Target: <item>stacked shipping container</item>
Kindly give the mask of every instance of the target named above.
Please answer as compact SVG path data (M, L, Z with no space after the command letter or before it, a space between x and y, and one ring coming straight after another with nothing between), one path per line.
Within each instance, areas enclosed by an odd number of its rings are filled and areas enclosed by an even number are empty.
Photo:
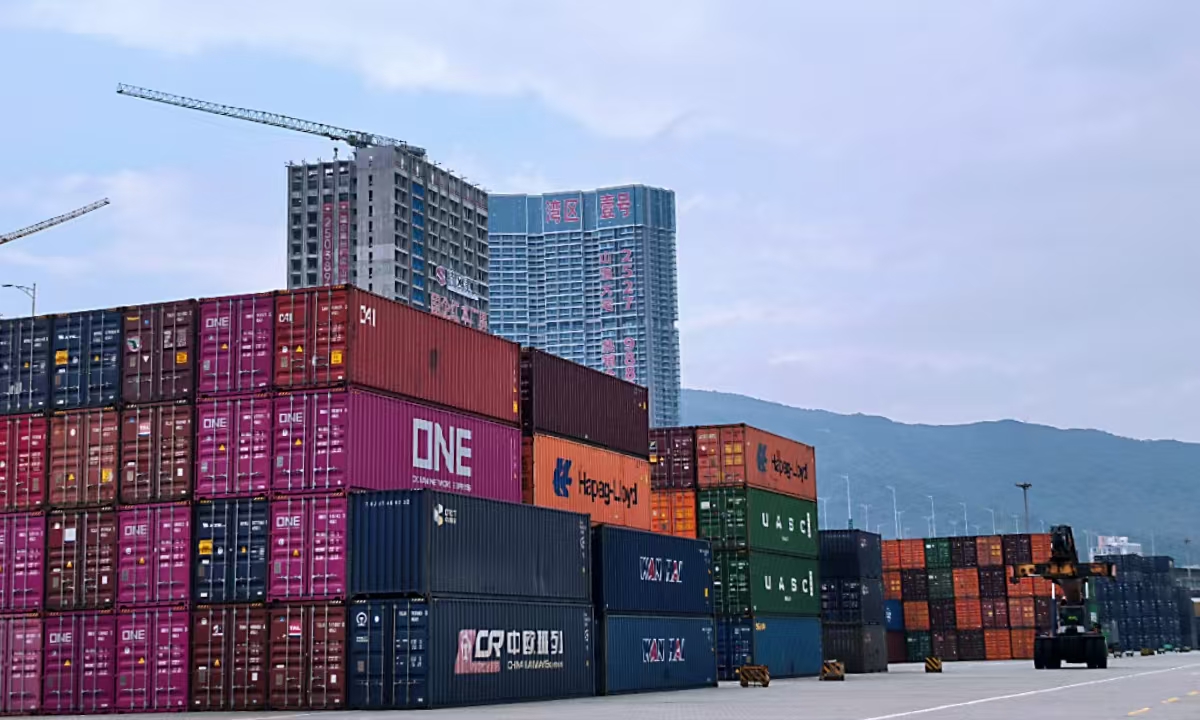
M885 629L882 546L880 535L857 530L822 530L820 534L821 608L823 625L823 650L825 659L842 661L847 673L886 672L888 663Z
M1114 556L1099 556L1095 560L1111 562L1116 566L1116 577L1095 582L1095 606L1099 616L1091 621L1100 622L1122 648L1138 650L1145 648L1156 650L1168 646L1191 646L1191 626L1182 621L1190 606L1190 598L1181 595L1173 580L1173 558L1162 556L1118 555Z

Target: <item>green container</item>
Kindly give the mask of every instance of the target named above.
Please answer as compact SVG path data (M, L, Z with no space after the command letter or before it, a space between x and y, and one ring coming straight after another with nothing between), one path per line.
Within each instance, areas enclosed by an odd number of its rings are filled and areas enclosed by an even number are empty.
M934 538L925 540L925 552L926 568L952 568L951 551L951 544L949 538Z
M803 557L816 558L819 554L818 516L816 503L794 497L752 488L726 487L699 491L698 496L698 537L710 540L714 549L745 550L761 550Z
M928 596L930 600L937 600L954 599L954 590L953 571L950 569L939 569L927 571L928 583Z
M933 655L932 638L931 633L927 632L906 632L906 644L907 658L909 662L923 663L925 659Z
M767 615L789 615L818 616L820 612L819 560L765 552L724 550L714 552L713 583L714 581L715 614L732 616Z

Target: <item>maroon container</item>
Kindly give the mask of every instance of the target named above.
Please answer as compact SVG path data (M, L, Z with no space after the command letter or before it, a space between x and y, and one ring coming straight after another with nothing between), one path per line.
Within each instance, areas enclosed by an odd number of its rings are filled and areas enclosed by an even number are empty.
M191 506L182 502L173 504L129 506L119 510L119 526L120 532L118 570L119 578L118 605L123 606L188 602L190 595Z
M273 400L267 395L209 398L197 402L197 417L195 495L201 498L245 497L263 494L270 488L272 467L272 434Z
M50 420L49 503L53 508L70 508L107 505L115 502L120 432L120 419L117 411L110 409L95 409L56 413Z
M191 654L191 711L225 711L258 710L266 708L268 691L268 610L243 604L239 606L201 606L192 611Z
M273 490L279 494L346 489L392 490L429 488L478 497L516 502L521 500L520 464L521 460L520 430L511 426L356 389L282 393L275 401Z
M331 710L345 707L347 640L346 608L341 605L321 604L286 606L270 610L270 707L277 710L290 709Z
M119 533L117 512L113 510L74 510L50 512L47 517L46 572L47 576L45 606L48 610L74 610L111 608L116 600L116 573Z
M44 506L46 497L47 457L49 422L45 415L19 415L0 418L0 512L38 510Z
M0 713L8 715L25 714L35 714L40 710L42 694L43 648L43 619L33 615L0 617Z
M193 449L195 434L193 424L193 408L185 403L164 405L128 405L122 412L121 437L121 468L119 494L120 502L124 504L167 502L190 499L194 466Z
M20 612L37 611L42 609L44 594L46 534L46 516L42 513L0 514L0 612Z
M117 617L117 652L116 709L120 712L153 712L184 711L188 709L188 684L190 673L189 640L191 620L189 612L182 606L124 610Z
M114 710L115 682L117 671L116 642L116 617L109 612L52 613L45 619L44 634L45 641L42 704L44 713L53 715L106 713Z
M907 646L904 632L894 631L887 631L888 663L903 663L907 662Z
M252 393L271 389L274 360L274 293L213 298L200 301L200 310L198 390L200 395Z
M672 427L649 430L651 474L651 488L657 490L695 489L696 485L695 429L688 427Z
M195 389L195 350L197 306L194 300L128 307L123 310L124 356L122 375L123 386L122 401L129 404L150 403L192 399Z
M271 600L345 599L347 591L347 557L349 501L344 495L323 494L307 496L292 496L275 499L271 505L270 573L267 598Z

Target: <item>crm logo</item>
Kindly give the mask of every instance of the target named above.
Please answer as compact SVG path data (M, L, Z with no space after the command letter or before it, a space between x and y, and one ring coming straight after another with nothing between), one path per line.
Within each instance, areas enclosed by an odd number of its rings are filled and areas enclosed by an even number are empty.
M440 527L444 525L451 525L457 523L457 510L445 507L440 503L433 506L433 520L436 526Z
M569 488L573 481L570 475L571 466L573 461L568 459L558 458L556 464L553 477L553 488L556 496L565 498L570 496Z

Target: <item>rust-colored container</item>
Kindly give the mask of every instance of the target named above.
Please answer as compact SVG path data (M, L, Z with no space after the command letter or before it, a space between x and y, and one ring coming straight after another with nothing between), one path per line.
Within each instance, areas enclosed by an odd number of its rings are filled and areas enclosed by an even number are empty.
M194 413L191 404L178 403L165 405L127 405L121 414L121 469L118 492L121 504L169 502L190 499L192 495L192 482L194 470Z
M980 597L979 574L977 568L962 568L953 570L954 597L959 598L976 598ZM965 628L968 629L977 629L975 628Z
M226 711L261 710L267 708L268 686L268 635L269 615L265 608L247 605L201 606L192 611L190 710L195 711Z
M1002 536L980 536L976 538L977 548L977 560L979 567L984 567L1004 565L1003 543Z
M651 491L652 505L652 524L651 528L653 532L681 537L696 538L697 534L696 514L697 510L697 493L693 490L664 490L662 491Z
M996 598L994 599L985 599L981 600L982 619L982 627L986 629L1007 629L1009 626L1008 607L1008 603L1007 599Z
M523 438L522 455L523 466L522 479L524 503L574 512L590 514L593 524L610 524L646 530L650 530L652 516L648 461L620 453L546 435Z
M271 610L269 636L270 708L275 709L333 710L344 708L346 700L346 679L347 635L346 608L339 604L303 604L282 606ZM392 642L404 642L397 636Z
M955 601L956 607L956 621L958 630L977 630L983 628L982 619L982 602L978 599L958 599Z
M903 598L902 587L902 576L900 571L894 570L888 570L883 573L884 592L886 600L900 600Z
M1022 578L1016 583L1011 582L1014 572L1014 567L1005 567L1006 576L1009 580L1007 587L1007 591L1008 597L1030 598L1034 597L1034 578Z
M885 571L903 569L901 563L901 541L897 540L886 540L882 542L882 556L883 568Z
M1005 629L984 630L986 654L987 660L1008 660L1012 659L1011 635L1009 630Z
M696 431L696 446L698 485L701 489L725 486L749 486L816 501L816 470L814 449L810 446L745 425L733 425L698 427Z
M17 415L0 418L0 512L29 511L42 509L46 500L47 448L49 421L44 415Z
M281 390L354 384L496 419L515 426L519 421L519 345L352 287L335 286L285 292L276 295L275 360L274 382Z
M649 433L650 443L651 485L654 490L683 489L695 489L697 480L695 428L691 427L652 428Z
M1032 562L1036 564L1048 563L1051 555L1051 538L1049 534L1032 534L1031 537Z
M111 504L116 500L117 474L120 432L120 414L114 409L94 409L56 413L50 420L49 504L53 508L93 507Z
M929 605L927 601L907 601L903 602L904 612L905 630L909 632L914 631L929 631L931 627Z
M112 608L116 600L119 528L117 511L109 509L99 510L92 509L49 512L47 520L47 552L45 609L54 611Z
M1010 631L1011 645L1011 655L1013 659L1033 659L1034 655L1034 643L1037 631L1029 629L1014 629Z
M1049 598L1053 596L1054 586L1051 580L1041 577L1032 577L1033 593L1034 597Z
M918 539L914 540L900 540L900 565L901 569L913 569L920 570L925 569L925 545L923 540Z
M129 404L152 403L191 399L195 392L197 305L193 299L175 302L129 307L123 310L124 343L122 376L123 388L122 401Z
M1034 597L1012 597L1008 600L1009 610L1009 624L1012 629L1031 629L1036 628L1036 615Z

